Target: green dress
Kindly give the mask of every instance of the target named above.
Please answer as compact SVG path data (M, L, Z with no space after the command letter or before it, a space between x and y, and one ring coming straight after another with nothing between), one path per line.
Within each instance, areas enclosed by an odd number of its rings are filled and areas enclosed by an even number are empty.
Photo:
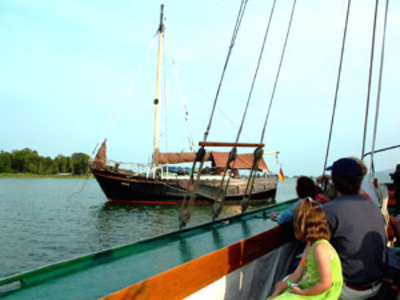
M331 245L327 240L322 239L313 243L310 248L308 256L308 260L302 277L299 282L299 287L302 289L306 289L314 285L319 282L319 276L317 263L314 254L314 249L317 244L322 243L326 243L332 248L334 255L331 260L332 287L326 291L320 294L311 296L304 296L292 293L289 292L289 289L284 292L275 298L274 299L278 300L305 299L326 299L335 300L339 298L342 289L343 283L342 269L339 257L337 253Z

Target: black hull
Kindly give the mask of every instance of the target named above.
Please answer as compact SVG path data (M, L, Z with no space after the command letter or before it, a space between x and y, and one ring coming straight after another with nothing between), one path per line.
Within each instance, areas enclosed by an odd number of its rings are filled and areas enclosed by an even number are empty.
M152 178L136 177L126 173L114 172L109 170L92 168L92 172L109 201L113 202L130 203L161 204L180 204L185 195L186 191L182 186L182 180L157 180ZM276 176L272 176L267 179L263 180L262 184L256 184L256 188L253 192L251 199L259 203L270 203L275 200L277 180ZM199 193L196 198L195 204L204 204L208 205L213 203L214 196L218 185L201 180ZM237 204L242 200L245 183L233 187L229 187L227 195L225 198L225 204Z

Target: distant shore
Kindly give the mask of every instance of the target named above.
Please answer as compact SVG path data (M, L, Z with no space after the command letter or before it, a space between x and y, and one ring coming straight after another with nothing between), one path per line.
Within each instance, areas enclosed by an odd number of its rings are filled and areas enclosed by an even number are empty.
M77 179L94 178L92 174L87 175L89 176L84 175L80 175L62 174L43 174L23 173L0 173L0 179L3 178L47 178L68 179Z

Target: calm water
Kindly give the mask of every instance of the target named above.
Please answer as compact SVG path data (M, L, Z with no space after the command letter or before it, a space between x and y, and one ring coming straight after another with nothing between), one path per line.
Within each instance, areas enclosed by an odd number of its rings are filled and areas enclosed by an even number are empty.
M153 206L109 203L95 180L71 179L0 179L0 278L8 276L62 260L68 259L89 253L155 236L178 229L178 212L179 206ZM287 179L284 183L280 182L278 187L277 202L293 198L295 194L295 179ZM211 206L200 206L195 208L189 226L211 221ZM222 216L237 214L240 210L240 206L225 206Z

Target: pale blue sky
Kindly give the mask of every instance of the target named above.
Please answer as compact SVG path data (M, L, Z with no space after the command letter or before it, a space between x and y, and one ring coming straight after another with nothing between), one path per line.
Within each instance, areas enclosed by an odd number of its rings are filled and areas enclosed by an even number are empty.
M98 142L108 137L109 159L146 163L151 157L153 138L153 101L155 94L155 62L157 45L154 36L158 25L160 1L99 1L1 0L0 6L0 150L10 151L30 147L45 156L70 155L75 152L91 153ZM345 1L298 0L292 30L265 137L266 151L281 151L280 159L285 173L291 175L299 174L316 175L321 172L324 160L334 95L346 6ZM186 131L190 131L196 143L203 138L227 51L240 1L220 1L164 0L166 19L166 80L167 110L161 123L163 127L161 149L165 151L187 150ZM329 163L343 156L360 156L367 86L374 0L353 0L334 130ZM209 141L234 141L240 119L249 90L272 1L250 0L222 89ZM377 147L387 147L400 143L398 131L400 127L399 107L400 58L400 3L392 0L390 4ZM274 82L292 1L278 1L263 60L241 142L258 142ZM400 149L375 156L377 170L392 168L399 162ZM376 50L372 95L371 120L374 115L380 46ZM381 42L384 4L381 0L377 40ZM183 106L186 102L189 113L189 125L183 121ZM279 170L274 158L268 158L267 162L273 171ZM372 122L369 123L367 150L371 147Z

